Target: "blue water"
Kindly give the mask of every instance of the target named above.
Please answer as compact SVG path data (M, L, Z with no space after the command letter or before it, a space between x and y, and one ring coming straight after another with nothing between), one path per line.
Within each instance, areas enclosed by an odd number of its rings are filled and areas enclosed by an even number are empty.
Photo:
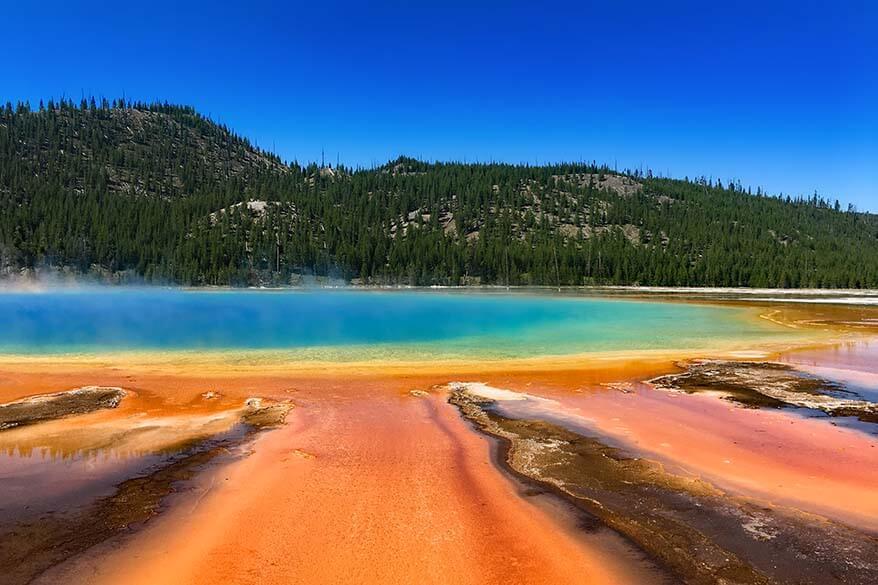
M744 310L681 304L547 296L455 294L432 292L312 291L189 291L158 289L100 289L42 293L0 293L0 353L79 353L139 350L287 350L311 357L385 357L404 354L425 357L526 356L600 350L697 347L716 339L765 337L781 333L772 326L741 317Z

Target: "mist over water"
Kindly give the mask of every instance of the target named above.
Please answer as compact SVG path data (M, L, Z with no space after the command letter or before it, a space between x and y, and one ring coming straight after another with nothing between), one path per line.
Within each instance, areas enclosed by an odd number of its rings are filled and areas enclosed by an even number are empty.
M340 290L290 291L189 291L176 289L74 288L37 293L7 292L0 294L0 351L8 353L78 353L141 350L290 350L306 357L340 359L347 357L387 357L399 352L418 357L453 356L461 357L566 354L584 351L697 346L719 338L763 337L777 333L775 327L742 317L745 310L680 304L544 296L459 294L432 292L385 292Z

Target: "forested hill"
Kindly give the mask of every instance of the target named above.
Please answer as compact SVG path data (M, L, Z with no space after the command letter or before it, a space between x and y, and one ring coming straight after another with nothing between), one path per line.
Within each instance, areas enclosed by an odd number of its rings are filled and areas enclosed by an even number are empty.
M850 211L816 197L792 200L749 192L736 184L699 180L671 180L582 163L535 166L496 164L428 163L403 157L375 169L361 170L288 164L190 109L172 105L62 100L34 107L8 104L0 109L0 276L9 277L44 269L94 275L113 281L145 280L193 285L248 285L297 284L304 278L332 278L367 284L460 284L563 285L610 284L789 287L878 287L878 216Z

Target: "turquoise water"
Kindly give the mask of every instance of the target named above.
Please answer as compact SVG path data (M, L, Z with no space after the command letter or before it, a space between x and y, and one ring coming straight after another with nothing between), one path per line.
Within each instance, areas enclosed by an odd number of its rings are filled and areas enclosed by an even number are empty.
M512 294L469 294L429 292L313 291L189 291L158 289L101 289L42 293L0 293L0 353L97 353L111 351L176 350L285 350L305 358L348 359L403 357L514 357L569 354L583 351L698 347L719 339L761 338L783 334L780 328L742 317L743 309L666 303Z

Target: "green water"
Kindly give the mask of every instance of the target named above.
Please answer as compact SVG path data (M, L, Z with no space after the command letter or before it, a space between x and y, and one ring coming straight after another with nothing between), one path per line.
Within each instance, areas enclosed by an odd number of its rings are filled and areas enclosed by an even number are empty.
M53 292L0 294L0 352L17 354L96 353L127 351L235 351L280 350L303 359L347 360L352 359L496 358L570 354L591 351L704 347L720 341L761 340L787 335L785 329L747 317L744 309L671 303L541 295L428 292L318 291L189 291L158 289L93 289Z

